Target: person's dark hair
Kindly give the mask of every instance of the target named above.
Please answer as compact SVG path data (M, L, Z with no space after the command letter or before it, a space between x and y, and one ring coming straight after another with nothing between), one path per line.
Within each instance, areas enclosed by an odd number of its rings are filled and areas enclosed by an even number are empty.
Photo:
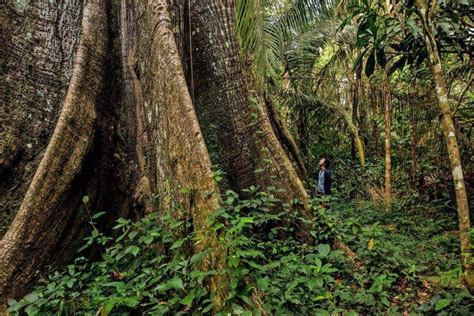
M330 165L330 160L328 158L324 157L324 165L326 169L329 169Z

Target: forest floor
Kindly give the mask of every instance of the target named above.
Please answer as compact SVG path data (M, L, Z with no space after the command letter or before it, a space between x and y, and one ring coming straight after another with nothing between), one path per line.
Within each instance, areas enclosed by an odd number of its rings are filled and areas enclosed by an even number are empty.
M344 239L357 253L367 266L364 283L369 284L370 295L365 291L361 291L359 304L368 298L375 298L374 307L381 302L387 306L399 306L399 312L406 314L412 311L462 314L468 306L474 307L474 302L460 282L459 241L455 211L449 201L437 200L417 205L408 201L395 203L390 211L385 210L383 205L365 200L354 200L346 201L336 197L332 203L331 212L338 222ZM370 302L363 302L370 305Z
M243 200L234 192L227 190L223 208L217 210L210 222L213 231L218 231L222 244L227 250L227 274L230 278L224 311L221 315L363 315L469 315L474 308L474 299L460 283L459 243L455 210L448 198L415 203L416 198L398 199L387 212L380 202L371 202L367 199L345 199L336 193L331 200L329 209L321 208L319 199L312 199L310 203L315 215L315 224L310 232L317 242L309 244L292 237L294 226L289 224L286 210L275 213L276 200L273 195L253 187L250 198ZM53 270L33 291L18 301L10 300L9 309L11 315L20 315L22 311L32 315L58 314L63 315L126 315L135 314L168 315L207 315L214 307L211 297L203 284L204 277L224 271L201 271L198 264L212 249L189 255L191 245L201 240L191 232L191 222L174 218L171 208L168 212L153 213L136 222L119 218L112 235L106 236L95 227L82 248L99 247L101 255L96 261L82 257L80 252L74 262L57 272ZM336 233L356 254L363 267L355 268L341 251L332 250L328 242ZM91 223L99 218L101 213L91 216ZM297 223L302 223L296 215Z

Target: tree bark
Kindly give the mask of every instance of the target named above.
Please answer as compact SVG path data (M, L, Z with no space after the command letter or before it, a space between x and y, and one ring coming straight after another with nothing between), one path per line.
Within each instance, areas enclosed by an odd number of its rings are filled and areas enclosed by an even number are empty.
M183 68L173 32L173 27L166 0L142 1L130 1L138 10L137 15L141 17L138 23L138 37L136 61L140 77L139 82L141 95L136 100L143 100L142 106L146 117L146 132L150 148L144 152L154 163L150 165L148 173L156 175L158 202L162 209L175 208L191 215L193 226L202 241L195 246L196 252L206 249L214 249L205 259L201 269L223 271L225 258L221 248L217 244L216 236L209 235L207 221L209 215L220 207L220 191L212 176L212 164L204 141L184 75ZM226 294L226 283L220 274L209 279L209 286L214 295L215 308L219 309ZM187 215L177 213L177 217Z
M96 102L102 86L104 60L107 44L107 18L105 8L105 1L90 1L85 5L82 15L82 33L70 82L55 130L26 193L19 210L0 243L0 298L3 299L23 293L25 285L30 283L34 279L36 270L44 263L44 258L49 258L58 243L58 239L66 228L64 225L72 215L58 212L65 194L81 168L83 160L92 143L96 113Z
M2 70L0 89L0 233L3 235L19 207L45 151L60 113L62 101L66 93L71 76L81 33L82 1L37 1L2 1L0 8L0 41L2 48L0 52L0 61ZM69 35L66 39L65 34Z
M356 152L357 152L361 166L365 166L365 148L363 140L360 135L361 130L360 113L360 107L361 81L361 73L362 69L359 65L355 73L351 72L347 76L351 85L351 90L352 94L351 99L352 103L351 114L349 115L346 110L342 109L340 111L343 115L352 133L351 148L351 153L353 164L357 163L356 162Z
M193 0L192 5L192 20L193 28L192 39L193 47L195 100L199 118L204 130L205 137L215 163L222 167L226 174L231 187L241 191L252 185L260 185L263 189L272 186L283 190L277 195L285 203L290 203L296 199L305 204L308 197L302 181L272 128L268 111L257 92L251 90L250 86L252 81L250 73L243 63L235 34L235 4L233 0ZM304 217L311 218L311 212L304 207L300 209Z
M24 198L20 193L14 196L21 202L21 206L0 244L0 300L3 305L8 298L22 296L45 266L54 262L64 254L73 256L77 235L74 230L81 230L88 219L79 208L81 197L87 193L81 186L93 186L97 193L92 193L92 209L102 209L105 204L114 215L121 214L120 208L130 209L133 200L136 209L148 211L152 209L152 195L159 196L158 203L161 207L176 206L176 217L191 217L196 234L203 240L196 246L195 251L211 247L212 253L205 258L201 268L224 271L224 256L215 236L207 234L207 217L220 206L220 190L212 177L210 156L207 151L188 90L173 32L173 27L166 0L135 1L131 0L108 3L104 0L90 0L83 3L73 3L82 14L82 29L79 24L73 34L82 33L80 43L70 51L75 60L70 83L55 130ZM16 122L17 116L8 119L2 115L13 134L5 144L7 155L1 156L2 170L9 168L21 154L23 142L14 136L25 132L24 126ZM213 293L215 307L219 308L227 288L222 274L208 279L208 286ZM12 100L10 108L14 112L33 103L31 98L24 101L12 91L2 91L2 98ZM53 30L58 21L48 18L31 25L34 36L51 22ZM65 80L62 74L46 72L44 85L47 90L54 82ZM101 169L118 168L116 174L120 179L102 178ZM128 140L113 148L107 143L118 137L117 130ZM48 56L56 52L55 46L44 40L43 52ZM25 10L46 9L47 3L26 4ZM61 99L48 90L46 102L52 93L55 98L50 104L60 109ZM35 67L50 67L51 60L43 61L31 61ZM117 192L116 180L132 188L125 192ZM3 37L14 45L15 37L13 31ZM53 33L53 38L69 38L70 33ZM15 187L15 183L2 181L8 191ZM114 157L118 162L106 161L101 155ZM20 72L20 83L28 76ZM117 194L129 195L122 201ZM14 167L7 175L19 172ZM23 175L21 180L28 183L28 177ZM15 20L16 14L5 14ZM59 64L66 69L65 61ZM11 74L16 69L12 63ZM118 151L122 147L126 148L124 152ZM110 204L116 198L119 202Z
M456 196L457 208L459 223L459 231L461 250L462 280L471 293L474 293L474 268L472 254L472 247L470 231L470 218L467 193L461 163L461 158L454 124L447 91L445 77L438 48L434 34L431 18L432 13L425 0L416 0L416 4L425 35L426 46L427 48L440 111L440 120L442 125L451 167Z

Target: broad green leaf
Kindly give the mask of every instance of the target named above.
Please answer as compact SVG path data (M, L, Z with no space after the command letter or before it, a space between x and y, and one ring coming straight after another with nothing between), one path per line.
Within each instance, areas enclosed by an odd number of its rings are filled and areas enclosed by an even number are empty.
M172 288L180 290L184 290L184 287L182 279L178 277L175 277L166 282L166 283L169 288Z
M261 290L265 291L268 287L269 283L267 279L265 278L261 278L257 280L257 285Z
M196 295L195 296L195 291L191 291L190 293L183 298L180 302L181 304L186 305L191 305Z
M323 257L327 257L330 252L330 246L327 244L320 244L319 246L318 244L318 248L319 254Z
M133 255L134 256L136 256L139 252L140 250L138 246L132 245L133 246L129 246L126 250L125 253L129 253Z
M83 196L82 200L84 204L87 204L89 201L89 197L87 196Z
M435 306L435 310L438 311L439 311L443 309L448 306L451 302L451 300L449 299L442 299L438 301Z
M32 303L36 302L38 299L38 293L36 292L32 292L28 294L22 299L31 304Z

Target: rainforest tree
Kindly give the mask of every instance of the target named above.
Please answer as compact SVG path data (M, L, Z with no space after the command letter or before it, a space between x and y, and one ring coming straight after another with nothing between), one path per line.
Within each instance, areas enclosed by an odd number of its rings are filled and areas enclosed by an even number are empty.
M434 311L462 312L468 295L437 298L436 291L424 288L429 276L450 274L463 281L455 291L474 288L469 198L472 187L472 89L473 78L472 13L466 1L274 0L6 0L0 9L1 42L0 181L0 313L8 305L16 312L50 290L31 291L40 277L59 282L61 274L46 277L49 267L71 267L84 238L92 230L95 237L110 235L99 247L87 247L81 286L125 282L127 271L96 271L97 267L108 266L108 251L119 252L126 246L132 256L117 259L126 266L164 274L155 290L168 300L161 291L176 290L171 309L190 312L195 294L210 297L198 311L242 310L246 308L263 313L312 313L322 306L332 313L413 311L415 303L425 307L428 295ZM319 175L318 162L323 156L334 161L335 197L314 197ZM155 302L138 297L123 297L125 306L139 312ZM135 235L154 242L142 252L135 243ZM167 279L170 266L189 277ZM426 255L416 259L411 251L422 244ZM99 313L109 313L115 306L99 305ZM460 242L461 252L445 246ZM173 258L155 268L153 261ZM203 276L203 286L192 283ZM117 227L125 232L117 238Z
M282 189L279 195L286 204L298 199L303 205L295 208L310 217L306 205L307 196L298 166L281 142L292 143L289 134L282 133L281 126L271 122L275 118L259 91L250 92L252 76L241 59L235 33L235 1L196 1L189 4L160 1L123 1L119 3L93 0L79 3L71 1L59 4L47 2L27 3L11 2L2 9L10 22L5 25L5 42L12 53L5 56L7 89L2 91L2 99L7 100L11 119L5 120L6 128L2 142L2 176L6 177L2 186L2 201L4 216L11 218L0 246L2 299L22 295L35 277L36 271L45 265L68 257L87 217L79 211L82 196L87 195L95 209L112 206L119 211L111 217L130 212L151 212L153 198L157 196L159 206L186 205L196 231L206 231L206 217L220 205L220 191L212 176L213 167L206 143L215 150L216 160L228 177L230 188L240 191L254 183L264 186L274 185ZM219 266L223 255L217 247L208 262ZM221 297L219 280L210 280L211 288ZM216 241L208 240L198 247L210 247ZM24 50L29 50L27 58L17 58ZM25 128L33 130L28 136L23 135ZM206 142L200 130L205 130Z

